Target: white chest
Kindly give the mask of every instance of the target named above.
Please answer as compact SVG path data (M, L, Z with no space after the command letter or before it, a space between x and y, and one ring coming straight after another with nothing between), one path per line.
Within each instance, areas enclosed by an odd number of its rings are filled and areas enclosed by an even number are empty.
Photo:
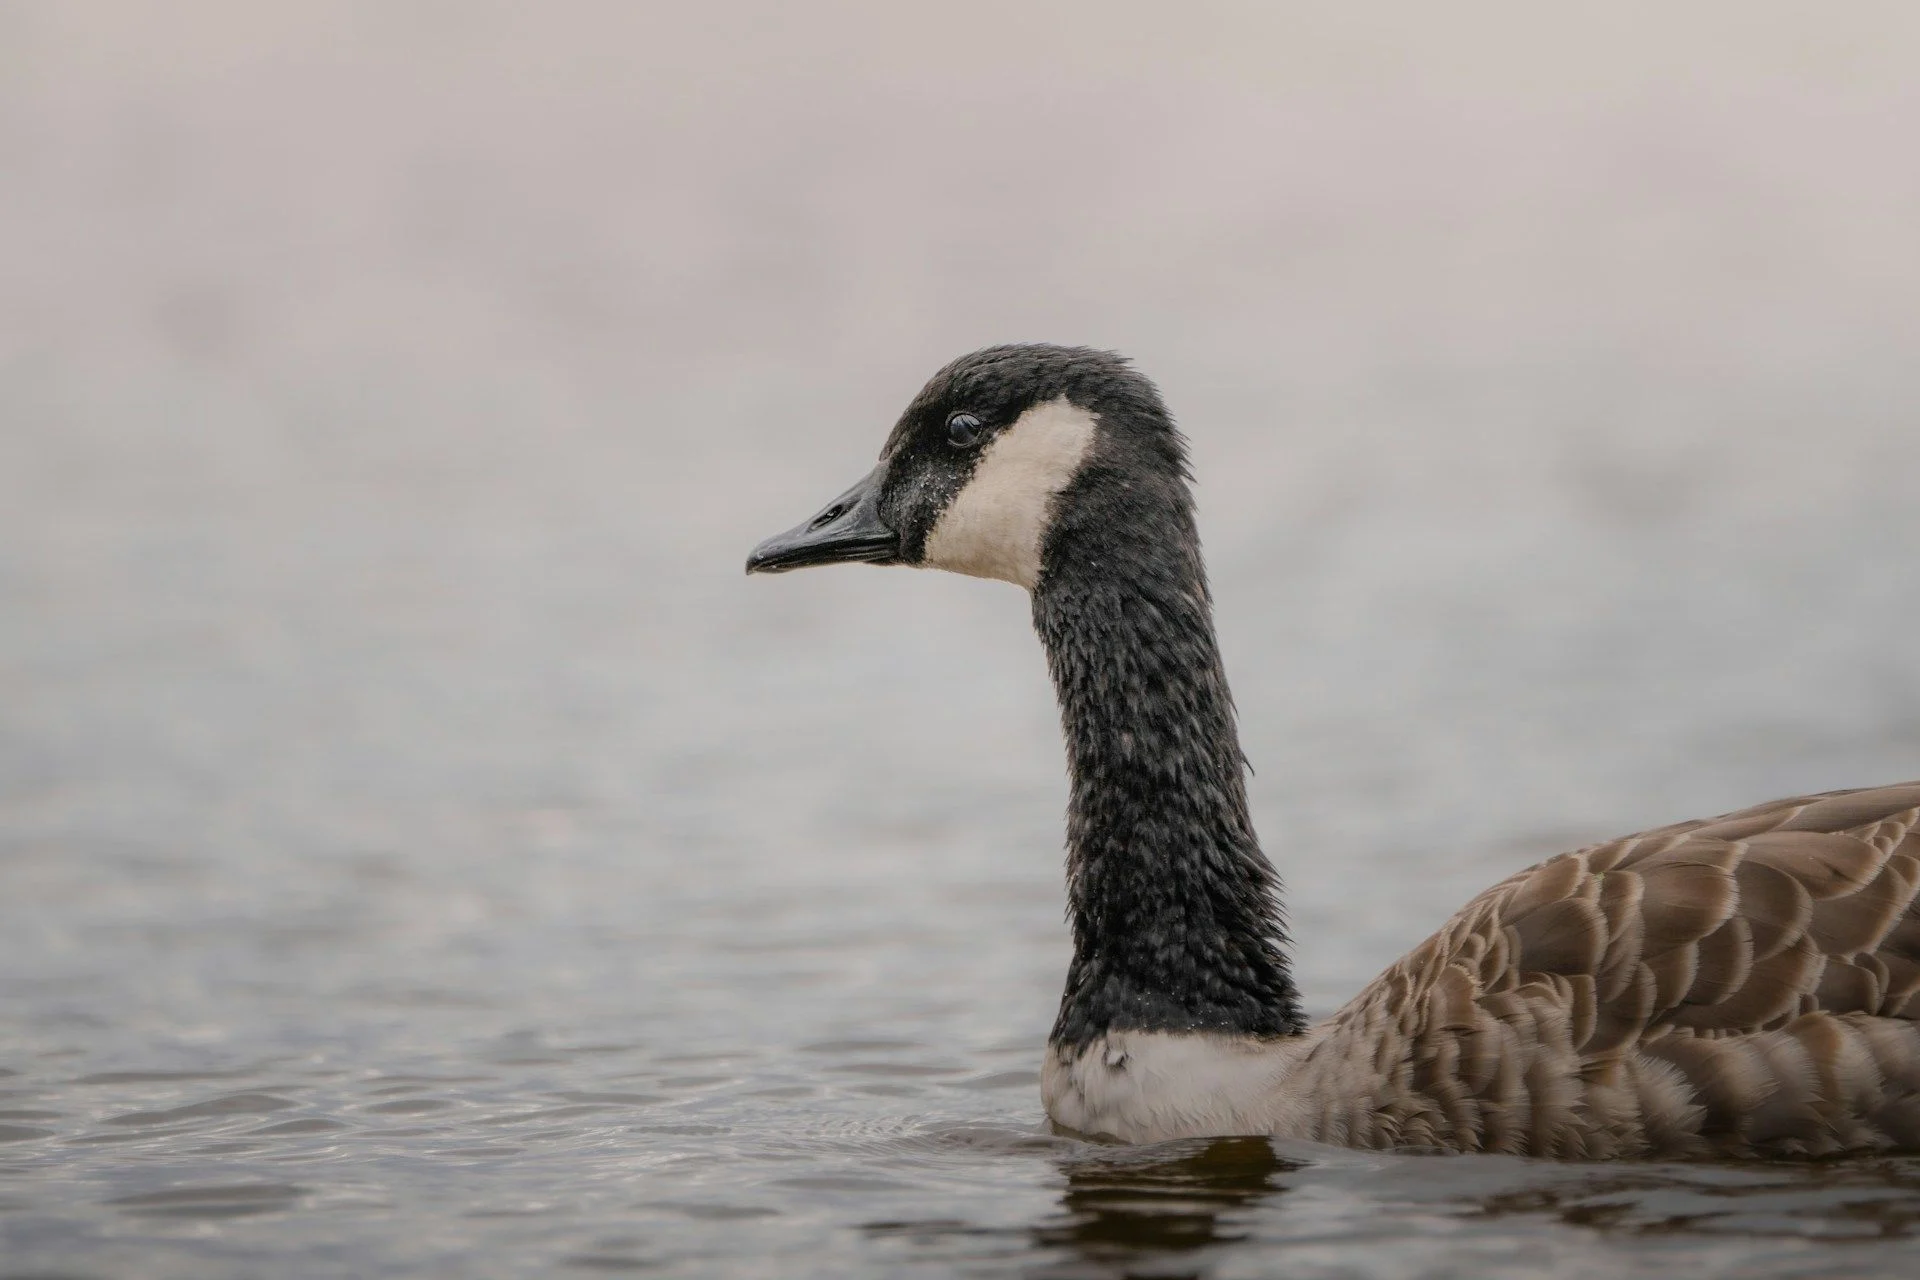
M1139 1143L1190 1137L1293 1133L1299 1126L1300 1100L1292 1098L1287 1076L1308 1048L1311 1036L1275 1043L1214 1034L1112 1031L1078 1051L1050 1045L1042 1070L1042 1099L1051 1120L1077 1133Z

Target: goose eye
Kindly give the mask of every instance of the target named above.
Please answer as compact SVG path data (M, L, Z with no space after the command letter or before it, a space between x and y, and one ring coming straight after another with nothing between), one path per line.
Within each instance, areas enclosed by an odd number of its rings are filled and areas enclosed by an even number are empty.
M969 448L978 442L984 431L984 426L980 419L969 413L959 413L952 416L947 422L947 433L951 444L958 448Z

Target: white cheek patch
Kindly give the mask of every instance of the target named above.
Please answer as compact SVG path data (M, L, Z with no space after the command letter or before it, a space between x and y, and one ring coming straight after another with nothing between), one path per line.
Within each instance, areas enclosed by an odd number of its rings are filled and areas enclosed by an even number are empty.
M1006 580L1031 590L1039 576L1041 551L1055 496L1071 483L1093 439L1096 416L1062 398L1032 406L986 447L967 485L950 502L928 537L922 562L927 566L974 576Z

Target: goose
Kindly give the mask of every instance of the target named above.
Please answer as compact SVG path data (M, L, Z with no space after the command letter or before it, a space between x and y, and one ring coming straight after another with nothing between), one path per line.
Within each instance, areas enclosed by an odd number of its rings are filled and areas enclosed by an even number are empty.
M1027 590L1059 704L1071 784L1066 833L1071 962L1040 1074L1045 1113L1062 1132L1126 1143L1257 1134L1360 1148L1505 1153L1563 1159L1817 1156L1920 1148L1920 781L1795 798L1600 843L1539 862L1484 891L1330 1017L1310 1025L1293 977L1277 879L1251 824L1234 708L1217 646L1184 443L1156 387L1116 353L1025 343L977 350L940 369L903 411L871 472L808 520L751 551L749 574L844 562L916 566L1011 582Z

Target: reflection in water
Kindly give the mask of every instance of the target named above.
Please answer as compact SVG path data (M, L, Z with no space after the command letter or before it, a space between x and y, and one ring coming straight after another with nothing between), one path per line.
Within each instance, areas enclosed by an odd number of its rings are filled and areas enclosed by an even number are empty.
M1062 1265L1045 1268L1037 1274L1057 1276L1150 1274L1156 1276L1199 1274L1191 1265L1199 1259L1181 1257L1212 1246L1245 1238L1239 1227L1244 1211L1284 1190L1276 1175L1300 1166L1280 1158L1267 1138L1241 1137L1140 1148L1106 1148L1076 1152L1061 1163L1067 1182L1059 1215L1032 1229L1033 1243L1051 1252L1064 1248L1070 1252Z
M958 1266L984 1263L1025 1265L1025 1274L1050 1280L1104 1280L1108 1277L1193 1277L1210 1269L1209 1249L1246 1239L1245 1224L1257 1206L1284 1190L1276 1175L1305 1166L1279 1157L1266 1137L1191 1140L1145 1147L1100 1147L1075 1143L1053 1157L1066 1184L1057 1209L1035 1225L1005 1230L955 1218L868 1222L863 1228L870 1237L904 1242L916 1263Z
M1740 1162L1636 1166L1528 1165L1522 1185L1492 1184L1475 1188L1467 1215L1488 1222L1519 1215L1549 1215L1566 1224L1617 1234L1680 1234L1899 1240L1911 1239L1920 1220L1920 1160L1898 1158L1795 1162Z

